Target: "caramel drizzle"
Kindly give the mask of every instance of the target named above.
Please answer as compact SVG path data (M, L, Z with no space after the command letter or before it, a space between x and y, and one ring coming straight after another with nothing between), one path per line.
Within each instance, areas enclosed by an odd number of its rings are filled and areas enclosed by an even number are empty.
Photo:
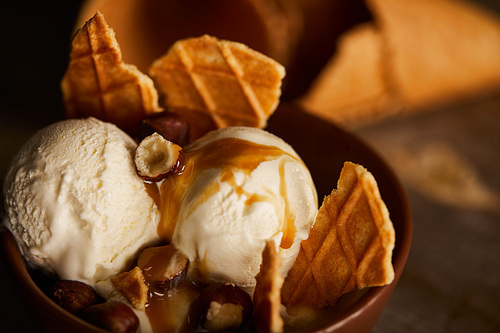
M225 138L208 143L202 147L184 152L185 156L185 167L182 173L164 180L160 187L161 202L159 206L161 215L158 231L160 238L167 242L171 241L178 219L181 205L185 199L189 189L195 181L198 175L205 171L213 168L222 169L220 179L211 184L191 207L192 211L219 190L219 183L229 183L238 195L248 195L247 203L248 207L254 202L274 200L270 196L247 193L242 187L236 184L234 172L238 171L248 176L263 162L272 161L284 156L300 161L298 158L274 146L267 146L236 138ZM279 165L280 185L280 193L285 205L281 229L283 236L280 246L288 249L293 243L295 235L295 216L290 208L289 200L286 189L285 172L285 166L287 158L281 160Z
M158 247L156 252L145 262L141 268L143 270L145 279L149 289L148 301L145 311L154 332L187 332L191 331L189 322L187 321L190 305L198 296L201 290L201 287L192 282L189 276L174 288L158 288L155 277L161 275L167 265L173 260L173 256L177 255L172 247L163 246L165 247Z

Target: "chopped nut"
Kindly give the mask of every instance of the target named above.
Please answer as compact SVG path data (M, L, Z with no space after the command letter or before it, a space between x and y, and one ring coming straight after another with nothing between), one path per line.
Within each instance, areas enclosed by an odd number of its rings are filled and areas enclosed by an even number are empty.
M193 323L197 323L210 332L224 331L229 330L236 330L245 326L250 321L253 306L250 296L240 288L231 283L220 283L211 285L204 289L197 300L192 304L190 314L190 319Z
M242 305L238 304L226 303L222 304L216 301L212 301L207 311L204 326L205 329L210 332L215 332L227 330L234 330L238 329L241 325L243 321L243 309Z
M185 279L190 262L188 257L179 251L171 244L167 245L147 248L143 250L138 259L138 266L143 270L146 281L152 287L162 292L176 287Z
M140 123L138 135L140 140L156 132L165 138L165 139L175 143L181 147L189 143L190 140L189 125L182 117L177 114L166 111L150 114Z
M159 181L170 175L180 171L184 167L182 148L176 144L167 140L157 133L154 133L141 141L135 152L135 164L138 175L145 180L150 181Z

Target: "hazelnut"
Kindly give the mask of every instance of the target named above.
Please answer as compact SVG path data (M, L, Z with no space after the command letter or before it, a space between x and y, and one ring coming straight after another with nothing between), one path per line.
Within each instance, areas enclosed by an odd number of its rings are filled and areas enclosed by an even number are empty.
M174 143L167 140L157 133L153 133L153 134L143 139L136 149L134 161L138 175L145 180L150 181L160 181L168 176L176 173L182 171L184 164L184 158L181 147Z
M80 314L81 318L99 327L114 333L136 333L139 327L139 320L138 318L131 308L123 303L115 301L109 301L107 302L91 306L83 310Z
M188 144L190 140L189 129L189 123L180 116L174 113L166 111L156 113L149 115L140 122L138 133L139 141L155 132L159 133L161 135L166 139L175 143L181 146Z
M168 245L148 248L142 251L138 259L138 265L143 271L146 281L153 287L160 292L175 288L185 279L190 262L188 257L178 250L171 244Z
M68 280L61 280L56 282L50 294L50 298L62 307L72 313L76 313L86 308L99 302L99 297L92 287L80 281Z
M250 320L253 308L252 302L250 296L240 288L231 283L219 283L208 286L204 289L197 300L191 305L190 314L190 321L200 325L209 332L215 332L240 329L246 325Z

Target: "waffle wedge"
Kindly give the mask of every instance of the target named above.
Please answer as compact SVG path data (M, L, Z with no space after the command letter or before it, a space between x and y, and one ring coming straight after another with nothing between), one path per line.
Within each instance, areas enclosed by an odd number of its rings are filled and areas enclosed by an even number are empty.
M322 308L335 303L342 294L357 289L388 284L394 279L394 273L391 260L395 239L395 233L386 206L382 200L374 176L363 167L346 161L339 177L338 188L325 198L319 211L314 225L310 232L309 238L303 241L297 259L286 278L282 290L282 301L285 306L303 305L315 308Z
M78 30L73 38L69 64L61 83L64 104L67 116L73 118L93 116L102 120L111 122L129 132L134 132L139 122L144 116L161 110L158 104L158 94L151 79L132 65L126 64L122 61L122 55L113 30L108 26L102 14L98 11L82 28Z
M253 303L254 305L253 316L258 332L265 333L267 332L272 333L282 332L284 328L284 323L280 313L281 303L281 289L284 281L280 272L281 262L281 256L277 253L274 241L268 241L264 250L260 272L256 275L256 287L253 296Z
M113 285L131 304L135 308L139 310L144 310L148 301L148 297L149 289L145 281L144 275L140 267L136 266L132 270L124 272L118 275L111 279Z
M265 127L267 120L275 110L278 104L281 93L281 81L286 73L284 67L275 61L237 42L230 42L205 35L198 38L192 38L181 40L175 43L165 55L153 63L150 69L150 74L158 85L160 91L165 97L164 106L171 111L179 113L190 123L193 140L211 129L235 126Z
M399 108L398 102L389 91L391 86L385 79L384 67L379 65L384 61L382 50L383 46L383 39L372 23L364 23L350 30L348 34L339 39L337 52L322 70L305 96L300 100L300 104L308 111L326 120L354 126L359 126L370 123L388 116L392 113L398 112Z
M309 112L326 120L352 127L358 127L377 122L388 117L404 116L414 112L420 112L466 99L477 98L500 88L500 17L469 1L453 0L365 0L366 5L374 19L349 29L337 40L330 40L338 46L336 52L298 102Z

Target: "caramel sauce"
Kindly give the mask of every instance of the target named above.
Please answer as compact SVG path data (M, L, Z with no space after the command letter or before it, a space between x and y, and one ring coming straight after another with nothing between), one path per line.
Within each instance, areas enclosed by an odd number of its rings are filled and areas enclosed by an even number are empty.
M139 257L137 262L138 266L142 269L146 282L150 285L164 281L166 276L172 272L180 271L184 266L187 266L187 256L182 260L178 259L181 255L173 245L167 245L165 246L160 246L148 248L143 251ZM176 267L177 260L181 262L182 267ZM186 265L182 264L186 262Z
M286 160L282 159L279 164L280 182L280 192L285 202L284 206L285 208L283 224L280 229L283 231L283 236L281 242L280 247L286 249L290 248L293 244L295 237L296 230L295 223L295 216L291 210L288 195L282 195L288 193L286 192L285 173L285 161Z
M162 292L150 290L149 300L146 306L146 313L149 319L153 332L190 332L192 328L188 320L188 316L191 303L197 299L202 289L187 279L175 288Z
M184 151L185 161L185 166L182 172L163 181L159 191L148 187L148 191L159 207L161 215L158 232L163 241L169 243L172 239L178 218L181 206L198 175L207 170L214 168L221 170L219 180L210 184L191 206L193 210L211 196L220 190L219 183L226 183L231 185L237 195L244 195L248 197L245 203L249 208L254 202L270 201L276 205L274 195L247 193L236 181L234 172L240 172L248 177L262 162L276 160L284 156L279 162L279 175L280 179L279 190L285 205L283 216L283 220L280 229L283 233L281 248L289 248L293 243L296 231L295 224L295 217L290 208L285 177L285 163L291 159L301 161L297 157L287 153L277 147L257 144L249 141L233 138L227 138L214 141L197 149ZM188 319L189 308L192 302L197 299L201 291L205 266L203 258L198 258L197 268L191 271L187 278L175 288L164 291L159 291L149 282L150 293L146 311L154 332L187 332L193 329ZM159 251L149 258L144 265L145 277L157 275L165 264L165 259L170 254Z
M188 321L188 315L191 303L198 298L201 288L188 277L187 277L174 288L159 287L157 283L159 277L161 277L168 266L175 262L175 256L180 254L172 245L147 248L141 255L138 260L138 264L141 268L144 274L145 281L149 288L148 302L146 305L146 313L154 332L188 332L192 330Z
M274 146L267 146L236 138L225 138L208 143L202 147L184 152L185 158L185 168L180 174L165 179L161 185L160 190L162 204L160 205L161 219L158 228L158 233L162 239L167 242L171 241L179 215L179 211L188 189L192 186L198 175L204 171L214 168L221 169L219 182L215 182L210 185L192 206L193 210L211 196L219 190L219 183L229 183L238 195L246 194L250 197L246 202L248 206L255 202L269 200L270 196L251 194L246 193L241 186L236 185L234 172L237 171L249 176L262 162L275 160L284 156L300 161L298 158ZM280 246L287 249L292 245L295 234L295 217L290 208L285 179L285 164L288 159L284 158L280 162L279 168L280 180L280 193L285 202L284 217L281 228L284 234Z
M146 182L144 183L146 191L161 212L162 203L161 196L161 195L159 190L155 183L150 183Z

